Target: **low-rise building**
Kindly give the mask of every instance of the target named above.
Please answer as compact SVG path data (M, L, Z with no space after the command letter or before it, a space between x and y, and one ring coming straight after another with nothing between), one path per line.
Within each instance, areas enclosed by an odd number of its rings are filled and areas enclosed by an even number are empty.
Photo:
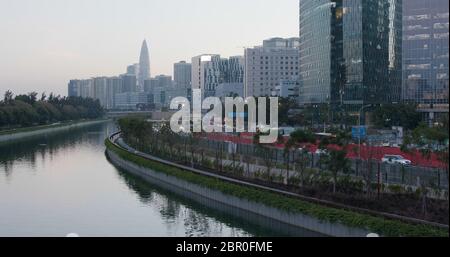
M295 80L283 80L275 88L272 92L272 96L286 98L298 98L299 92L299 82Z

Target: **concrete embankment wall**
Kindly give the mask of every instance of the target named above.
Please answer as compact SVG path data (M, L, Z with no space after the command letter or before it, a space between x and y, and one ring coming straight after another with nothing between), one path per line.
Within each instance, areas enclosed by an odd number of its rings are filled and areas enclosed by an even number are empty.
M106 122L108 120L93 120L95 121L90 121L82 122L54 127L39 129L32 131L20 132L9 134L0 135L0 143L25 139L28 138L34 137L51 133L66 131L71 129L78 128L86 126L98 124Z
M197 202L202 203L202 199L211 200L236 208L272 219L276 221L284 223L288 225L297 227L324 235L340 237L364 237L371 232L356 228L352 228L339 224L321 221L317 218L296 213L291 213L259 203L225 194L217 190L210 189L175 177L162 172L156 172L150 169L142 167L134 163L124 160L112 151L106 150L111 161L118 166L148 181L168 184L184 191L183 195Z

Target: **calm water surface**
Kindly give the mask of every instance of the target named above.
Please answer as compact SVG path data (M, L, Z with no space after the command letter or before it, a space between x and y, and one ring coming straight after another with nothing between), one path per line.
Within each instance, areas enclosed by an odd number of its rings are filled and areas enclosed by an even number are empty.
M219 206L203 206L172 191L168 188L162 188L144 181L117 168L108 161L105 155L104 139L116 129L114 123L110 122L62 133L54 134L5 145L0 145L0 236L64 236L70 233L76 233L82 236L267 236L313 235L311 233L292 228L260 217L255 218L249 214Z

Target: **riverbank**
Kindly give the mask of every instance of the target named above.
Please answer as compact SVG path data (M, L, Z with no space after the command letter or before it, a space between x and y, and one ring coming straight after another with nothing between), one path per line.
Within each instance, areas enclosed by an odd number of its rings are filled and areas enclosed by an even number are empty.
M4 143L28 138L43 135L50 133L65 131L76 128L98 124L103 123L108 121L108 119L100 119L96 120L91 120L77 121L65 123L61 123L50 125L38 126L25 128L14 130L4 131L0 132L0 143Z
M171 165L163 162L148 159L126 150L107 139L106 142L108 154L114 163L143 177L160 180L176 186L181 187L190 192L225 203L234 207L271 218L288 224L331 236L364 236L371 232L379 233L384 236L435 236L448 237L448 230L425 225L415 225L354 212L322 206L258 188L254 188L250 185L244 185L194 173L175 164Z

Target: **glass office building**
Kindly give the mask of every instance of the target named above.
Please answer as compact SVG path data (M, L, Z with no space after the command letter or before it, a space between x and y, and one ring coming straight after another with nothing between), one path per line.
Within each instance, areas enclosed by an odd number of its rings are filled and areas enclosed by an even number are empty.
M449 6L448 0L406 0L404 4L403 26L404 30L403 45L403 87L402 96L404 101L411 102L419 104L423 107L432 109L440 107L448 112L449 86Z
M342 22L341 17L338 20L334 17L339 7L337 2L328 0L300 0L300 42L299 46L300 52L299 66L300 72L300 81L299 98L300 104L319 103L323 103L330 100L332 87L334 81L332 65L342 60L342 56L334 56L332 55L342 51L334 51L334 47L342 44L336 44L337 36L334 29Z
M389 0L389 67L389 78L390 92L388 102L394 102L401 101L402 89L402 74L403 60L402 56L403 28L402 26L403 22L403 0Z
M336 1L324 0L300 0L300 104L329 103L340 103L350 105L374 104L398 101L400 97L401 49L401 0L340 0Z

